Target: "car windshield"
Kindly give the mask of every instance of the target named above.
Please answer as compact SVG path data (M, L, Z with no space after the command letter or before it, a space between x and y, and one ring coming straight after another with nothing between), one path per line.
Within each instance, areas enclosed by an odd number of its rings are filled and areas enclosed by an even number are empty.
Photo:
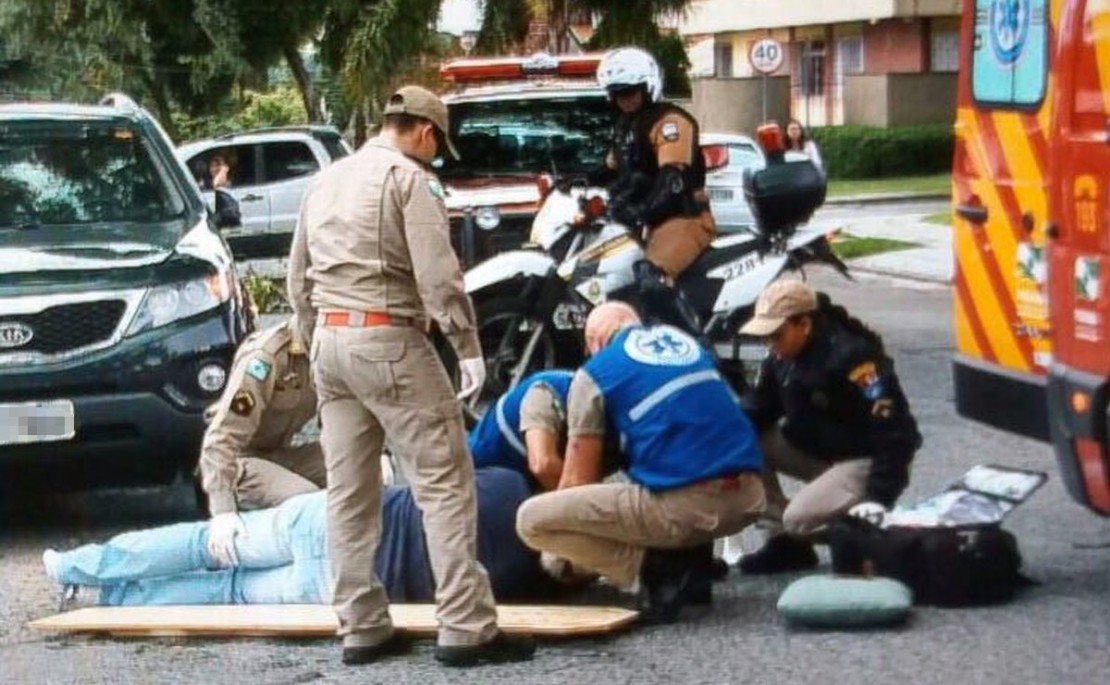
M166 221L184 214L186 204L160 158L136 129L125 123L105 121L13 122L0 125L0 228Z
M545 171L559 175L584 173L601 165L608 149L612 115L607 99L599 96L567 96L546 98L459 103L451 106L450 117L453 140L460 154L461 160L446 159L441 174L447 178L490 175L533 175Z

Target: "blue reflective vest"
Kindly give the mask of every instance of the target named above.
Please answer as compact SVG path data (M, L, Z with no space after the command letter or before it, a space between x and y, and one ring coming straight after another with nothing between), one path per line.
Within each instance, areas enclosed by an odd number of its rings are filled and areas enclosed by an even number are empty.
M631 480L651 490L666 490L745 471L760 472L763 461L754 429L739 405L736 395L716 369L712 357L692 337L676 328L666 325L650 327L635 327L622 331L583 367L597 385L603 397L608 423L618 432Z
M505 394L485 413L480 422L468 435L468 445L476 467L499 466L516 470L530 476L527 461L527 453L524 437L520 429L520 417L521 407L528 390L537 384L543 384L550 388L563 405L564 411L573 373L562 369L535 373L521 381L517 386Z

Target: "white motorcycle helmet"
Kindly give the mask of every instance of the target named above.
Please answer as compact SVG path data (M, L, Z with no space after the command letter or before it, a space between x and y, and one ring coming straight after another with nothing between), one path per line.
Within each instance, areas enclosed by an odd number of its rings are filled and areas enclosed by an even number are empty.
M654 58L647 52L639 48L628 47L611 50L602 58L597 70L597 79L600 86L611 94L615 90L644 85L651 102L658 102L662 97L662 77L660 69Z

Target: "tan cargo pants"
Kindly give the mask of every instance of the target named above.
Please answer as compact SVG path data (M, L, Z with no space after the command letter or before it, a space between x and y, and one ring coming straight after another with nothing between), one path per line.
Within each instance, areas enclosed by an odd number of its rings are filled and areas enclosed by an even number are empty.
M251 510L273 507L296 495L316 491L326 486L326 470L322 449L318 443L311 443L273 451L263 455L239 458L238 463L239 474L236 483L236 500L239 510Z
M676 277L696 260L699 255L711 244L716 235L716 224L711 212L705 211L696 217L684 216L676 217L668 220L650 230L645 250L645 258L672 278Z
M786 440L778 426L764 432L760 439L765 462L764 483L767 495L766 519L772 534L784 530L791 534L800 536L814 534L854 505L863 501L872 461L869 457L832 463L801 451ZM777 473L782 473L808 483L789 501L784 494Z
M726 479L714 479L675 490L653 493L638 485L629 483L608 483L587 485L541 494L527 500L518 510L517 529L522 540L534 549L561 557L578 567L599 573L619 586L630 587L638 577L646 548L681 548L711 541L718 537L736 533L757 520L764 510L765 498L760 476L753 473Z
M435 581L440 645L471 645L491 640L496 633L496 610L488 578L476 555L476 500L472 462L466 450L461 411L448 376L423 331L410 327L333 328L317 325L311 353L321 416L321 442L327 467L328 497L328 544L334 579L334 602L344 646L374 646L393 634L385 591L372 570L381 530L381 451L386 434L395 450L395 461L409 483L422 514L428 553Z

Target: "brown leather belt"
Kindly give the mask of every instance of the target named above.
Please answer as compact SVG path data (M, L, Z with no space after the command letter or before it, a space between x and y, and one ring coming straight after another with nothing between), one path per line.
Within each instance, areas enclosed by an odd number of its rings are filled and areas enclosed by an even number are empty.
M413 318L396 316L386 312L374 311L366 312L342 310L332 310L320 312L320 322L327 327L367 327L390 326L412 326L416 323Z

